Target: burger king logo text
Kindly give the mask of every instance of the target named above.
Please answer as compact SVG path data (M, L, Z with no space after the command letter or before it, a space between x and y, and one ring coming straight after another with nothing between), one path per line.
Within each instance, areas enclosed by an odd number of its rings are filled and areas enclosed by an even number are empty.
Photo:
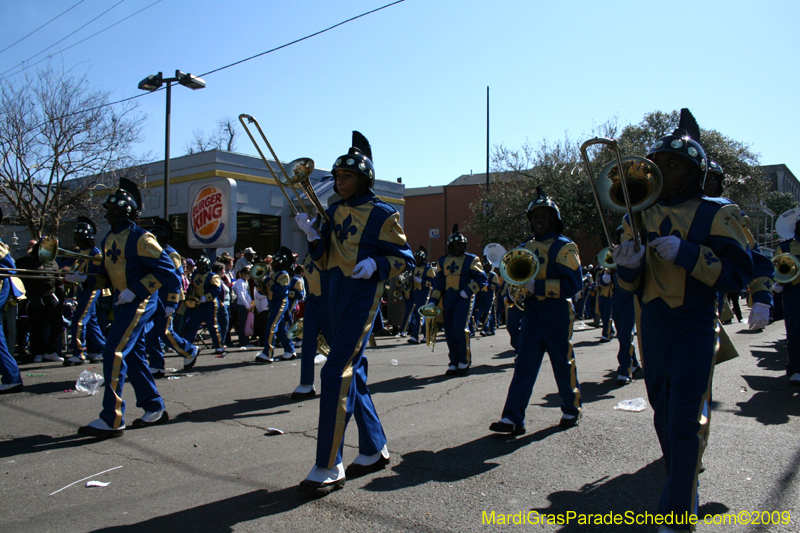
M214 242L222 233L225 227L224 217L225 213L225 202L223 193L218 186L205 186L196 195L192 203L190 213L191 228L194 235L200 243L209 244Z

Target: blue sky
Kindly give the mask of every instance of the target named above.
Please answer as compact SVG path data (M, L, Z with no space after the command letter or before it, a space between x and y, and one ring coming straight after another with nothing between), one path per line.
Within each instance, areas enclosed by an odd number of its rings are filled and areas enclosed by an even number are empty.
M208 87L198 92L175 86L172 96L172 156L183 155L194 130L211 131L219 118L246 112L257 117L281 160L311 157L324 169L349 148L351 131L356 128L371 140L378 179L393 180L400 176L408 187L446 184L462 174L485 171L486 124L486 86L491 88L491 143L516 148L529 141L590 138L592 127L616 116L621 124L639 122L646 112L689 107L703 128L713 128L750 145L764 164L784 163L800 176L800 155L795 147L800 114L797 104L800 1L684 1L454 1L408 0L310 39L231 68L204 77ZM293 0L163 0L105 32L59 54L66 47L152 4L155 0L125 0L102 17L49 51L51 66L86 76L92 87L111 92L112 101L136 95L138 82L149 74L173 75L176 69L200 75L315 32L386 4L391 0ZM120 0L85 0L65 16L0 54L0 71L11 69L116 4ZM80 0L2 0L0 18L4 23L1 50ZM136 99L148 119L137 152L161 161L164 153L165 92L159 92ZM240 131L237 151L255 154L248 138Z

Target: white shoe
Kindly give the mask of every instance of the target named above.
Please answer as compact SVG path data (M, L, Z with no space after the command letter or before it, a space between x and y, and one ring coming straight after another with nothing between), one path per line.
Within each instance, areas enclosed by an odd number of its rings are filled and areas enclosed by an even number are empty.
M274 358L263 352L261 352L256 356L255 361L257 363L266 364L274 362L275 360Z
M40 355L36 355L33 360L34 363L42 363L43 361L43 355L39 354Z
M308 481L325 484L332 483L342 479L345 477L345 470L343 464L340 463L331 468L321 468L315 465L311 470L305 480Z
M368 456L361 454L358 455L352 464L355 464L364 466L368 466L372 465L378 461L381 457L388 460L389 456L388 448L385 444L381 451L375 454Z
M183 366L184 370L188 370L192 368L195 364L199 353L199 349L197 346L193 346L193 349L190 357L184 358Z
M101 353L91 353L87 354L87 359L93 362L102 361L103 359L103 354Z
M800 386L800 373L794 373L789 379L791 385L798 386Z
M56 353L48 353L50 354L45 354L43 357L44 360L55 362L63 362L64 359L61 357Z

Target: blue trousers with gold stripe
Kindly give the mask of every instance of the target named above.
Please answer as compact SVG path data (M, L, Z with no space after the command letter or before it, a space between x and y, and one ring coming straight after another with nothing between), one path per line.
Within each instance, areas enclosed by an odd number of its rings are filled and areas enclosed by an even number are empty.
M314 360L318 351L318 346L317 341L320 331L321 313L324 313L324 303L321 297L309 294L306 300L305 308L303 318L303 341L301 347L301 370L300 385L314 385L315 377L314 364Z
M518 353L514 372L503 411L503 417L518 425L524 425L525 415L545 352L549 355L562 404L561 409L564 414L576 416L581 412L581 396L572 341L572 328L574 320L574 311L570 300L556 299L537 300L534 296L526 300L525 310L522 314Z
M161 340L167 346L171 347L180 355L184 357L190 357L193 351L194 345L174 332L173 325L174 314L166 318L164 305L159 299L157 307L152 320L153 325L147 333L145 337L146 343L146 351L151 369L165 370L165 364L164 353L161 346Z
M130 381L136 396L136 405L148 412L163 410L164 405L146 361L145 334L157 305L155 296L142 301L137 298L127 304L114 306L114 319L111 325L103 353L104 392L103 405L100 417L113 428L118 428L124 424L125 403L122 399L123 388L126 378Z
M22 382L17 362L11 354L9 350L4 332L3 321L5 313L1 312L6 303L10 293L10 278L6 277L5 279L0 279L0 374L2 374L1 383L6 384L20 383Z
M330 468L342 461L345 430L351 416L355 416L356 423L359 431L359 453L372 456L382 450L387 441L367 386L368 365L364 350L373 326L383 290L382 285L370 280L362 280L343 277L338 270L326 274L323 289L328 288L327 302L322 331L330 343L331 350L327 360L321 371L321 394L316 466Z
M516 355L518 353L519 345L519 336L522 313L517 306L514 306L507 308L506 313L507 330L510 336L510 343Z
M193 342L200 328L201 324L205 324L212 340L212 344L215 349L223 347L217 317L218 308L216 301L210 301L187 310L187 320L183 334L184 339Z
M613 330L612 321L612 310L611 299L612 298L600 295L598 298L598 309L600 314L602 326L601 335L606 338L610 339Z
M419 316L416 312L416 305L413 296L409 298L404 298L403 302L404 306L404 317L403 322L401 325L401 333L410 332L411 336L419 339L419 336L413 334L416 324L416 329L419 330Z
M102 353L105 343L103 335L98 322L96 310L96 301L103 291L92 291L80 290L77 296L77 304L70 327L71 340L70 347L72 354L77 357L83 357L86 351L91 354Z
M649 315L644 309L641 320L642 349L645 357L644 373L649 400L654 410L654 425L664 457L667 471L667 480L659 501L658 512L664 515L672 510L676 514L697 513L697 476L708 436L708 417L703 414L703 406L710 398L716 347L718 343L718 323L713 315L704 320L674 313L667 317Z
M481 304L481 308L480 312L482 331L486 333L495 333L495 319L494 312L495 296L493 292L484 292Z
M286 315L286 308L287 304L286 300L278 300L280 301L270 302L268 317L265 334L266 343L264 352L273 357L275 346L280 343L283 348L285 353L295 353L294 345L292 340L288 338L288 326L285 319Z
M456 366L460 363L462 364L471 365L470 330L470 321L472 314L475 297L473 296L467 299L459 297L459 299L445 306L443 313L443 325L449 352L449 363Z
M424 320L417 311L421 306L426 305L431 291L428 288L412 291L412 295L414 304L412 310L410 335L418 340L422 340L425 334L423 329L425 324Z
M612 316L616 328L619 344L618 357L618 375L629 377L633 367L639 366L636 358L635 349L635 345L633 341L633 331L635 324L635 310L634 295L628 292L620 290L616 290L612 295Z

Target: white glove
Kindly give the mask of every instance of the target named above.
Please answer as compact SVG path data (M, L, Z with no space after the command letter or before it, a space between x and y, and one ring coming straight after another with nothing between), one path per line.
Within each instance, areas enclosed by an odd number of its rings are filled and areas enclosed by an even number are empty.
M200 298L199 303L203 304L204 303L208 300L207 299L205 295Z
M320 239L320 236L316 230L313 225L316 220L316 216L314 219L310 219L306 213L298 213L295 217L296 224L298 225L299 229L303 231L306 235L307 241L312 242Z
M65 275L63 280L69 283L82 283L87 279L87 275L78 272L74 272Z
M783 290L783 286L780 282L775 282L773 285L772 292L776 294L780 294Z
M167 307L165 310L165 317L169 317L173 315L175 313L176 309L173 307Z
M352 278L359 279L370 279L377 269L377 265L374 259L370 258L366 258L358 263L353 271Z
M460 292L460 296L465 299L469 299L470 297L470 296L465 290L461 290Z
M422 281L423 281L421 277L414 277L413 280L418 283L422 283Z
M754 303L752 307L748 318L749 328L751 330L758 330L764 328L769 322L769 318L770 306L763 303Z
M674 262L677 256L681 241L681 239L675 236L658 237L650 242L648 246L654 249L657 254L663 259L670 262Z
M605 273L602 277L602 281L607 284L609 284L611 281L611 276L607 273Z
M634 270L640 267L645 252L645 248L640 246L639 252L634 252L634 243L632 240L624 241L621 245L614 247L612 252L612 256L616 264L623 267Z
M124 290L120 292L114 305L123 305L132 302L136 297L135 293L128 289L124 289Z

